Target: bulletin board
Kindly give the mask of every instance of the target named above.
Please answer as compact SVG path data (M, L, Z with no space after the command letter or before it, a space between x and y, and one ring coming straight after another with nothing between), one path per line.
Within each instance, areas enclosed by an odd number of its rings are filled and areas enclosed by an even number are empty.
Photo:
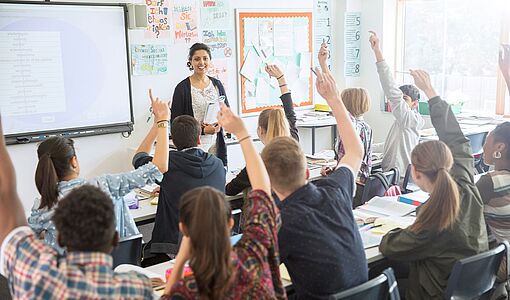
M312 73L310 69L312 65L312 10L260 10L236 9L236 15L238 74L239 82L238 86L239 94L239 113L244 116L256 114L267 108L281 106L280 95L281 95L277 80L268 76L264 69L266 64L277 64L284 73L288 86L292 93L293 102L296 107L310 107L313 103L313 88Z

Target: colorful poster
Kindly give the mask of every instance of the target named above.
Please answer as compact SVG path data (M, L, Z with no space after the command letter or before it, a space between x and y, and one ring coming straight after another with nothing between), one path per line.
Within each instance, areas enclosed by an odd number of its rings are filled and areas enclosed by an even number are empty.
M233 53L233 30L202 30L202 42L208 45L211 49L212 54L212 58L216 59L217 58L227 58L232 57Z
M170 27L170 0L146 0L148 25L145 32L145 38L165 38L169 37Z
M208 75L217 79L221 81L226 90L228 90L228 59L214 59L213 61L212 59L208 68Z
M133 76L148 75L155 75L164 74L168 73L168 51L166 45L161 45L144 44L140 45L131 45L131 62L132 72Z
M188 44L197 42L199 38L198 23L198 15L196 1L192 0L174 0L172 9L173 13L174 31L174 37L175 43L186 43Z
M216 29L231 28L231 22L229 0L201 0L201 24L202 28L207 30Z

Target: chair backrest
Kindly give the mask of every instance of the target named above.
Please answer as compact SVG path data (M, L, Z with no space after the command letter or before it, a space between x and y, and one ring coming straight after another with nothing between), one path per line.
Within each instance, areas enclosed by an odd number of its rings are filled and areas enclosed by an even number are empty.
M411 164L409 164L406 169L404 177L402 183L402 191L405 193L409 192L408 191L408 187L409 183L412 183L411 168Z
M485 142L488 132L479 132L481 133L469 134L471 135L466 135L466 138L469 139L471 146L473 155L478 155L482 153L483 153L483 146Z
M349 289L330 296L328 300L338 300L342 299L363 300L368 299L375 300L387 300L388 298L392 300L399 300L400 298L394 274L392 269L388 268L381 275L355 287Z
M384 196L385 192L392 186L398 184L399 176L399 172L397 168L393 168L388 171L384 172L380 172L370 175L365 184L362 195L360 205L365 203L369 200L376 196Z
M142 234L137 234L139 235L135 235L121 239L118 246L114 248L111 254L113 258L113 268L114 268L121 264L130 264L139 266L141 265L142 245Z
M492 288L496 279L498 269L505 254L509 247L509 243L505 241L495 248L479 254L466 258L460 260L456 262L449 277L446 290L444 295L445 299L475 299L487 292Z

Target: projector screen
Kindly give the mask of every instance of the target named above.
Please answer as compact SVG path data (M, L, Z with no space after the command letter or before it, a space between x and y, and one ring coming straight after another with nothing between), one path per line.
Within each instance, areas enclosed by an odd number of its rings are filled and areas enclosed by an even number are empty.
M55 134L67 134L76 136L131 131L133 122L129 70L125 5L37 3L33 2L4 3L0 2L0 108L3 126L7 138L19 142L30 142Z

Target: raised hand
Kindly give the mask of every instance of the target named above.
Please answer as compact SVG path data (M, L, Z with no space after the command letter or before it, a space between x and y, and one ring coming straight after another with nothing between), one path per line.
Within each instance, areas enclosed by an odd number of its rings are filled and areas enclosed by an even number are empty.
M499 66L501 71L503 75L507 81L510 79L510 45L508 44L504 44L500 46L503 48L501 49L499 53Z
M151 102L152 112L154 113L155 117L155 121L157 122L170 119L170 107L168 102L160 100L157 96L155 99L152 93L152 89L149 89L149 97Z
M380 40L375 31L369 31L370 35L369 41L372 49L373 50L376 57L377 62L383 61L384 59L380 46Z
M272 77L279 78L284 75L282 71L280 69L276 64L268 64L267 66L266 64L265 71Z
M330 72L326 71L320 71L316 68L317 77L316 84L317 90L320 95L327 101L330 107L336 106L338 101L340 101L339 92L337 88L336 83L333 77Z
M243 138L248 135L245 127L243 122L240 117L233 113L230 108L223 103L220 103L220 110L217 117L219 125L224 128L228 132L233 134L239 139Z
M379 38L376 33L377 32L371 31L369 31L370 35L369 39L370 45L373 50L380 49L380 42Z
M434 89L432 85L431 80L429 75L426 71L422 70L410 70L410 73L414 80L416 86L426 94L429 100L432 98L437 96L437 94Z
M329 72L329 68L327 68L327 64L326 62L329 54L329 50L327 45L324 41L321 45L321 48L319 49L318 56L318 60L321 67L324 72Z

